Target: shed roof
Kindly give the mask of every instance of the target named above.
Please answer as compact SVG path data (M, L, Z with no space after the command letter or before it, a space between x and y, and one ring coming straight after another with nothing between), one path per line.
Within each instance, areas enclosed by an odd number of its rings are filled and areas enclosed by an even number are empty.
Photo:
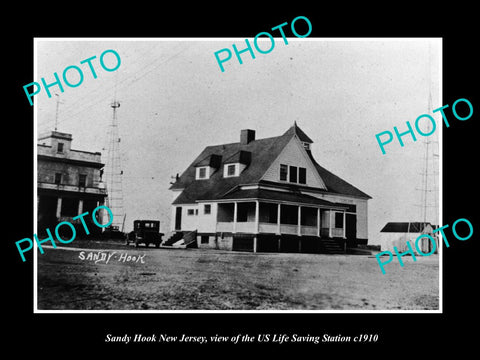
M324 206L329 207L347 208L349 205L335 203L306 194L285 192L283 191L277 191L258 188L254 189L242 190L238 189L228 193L223 196L222 199L231 200L249 199L268 200L282 201Z
M433 226L429 223L419 222L388 222L380 232L399 233L419 233L423 232L424 228L428 225Z

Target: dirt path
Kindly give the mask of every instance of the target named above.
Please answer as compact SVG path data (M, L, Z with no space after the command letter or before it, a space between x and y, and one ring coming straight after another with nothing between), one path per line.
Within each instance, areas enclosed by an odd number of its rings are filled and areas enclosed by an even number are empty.
M207 250L172 250L137 248L101 244L104 250L97 250L91 243L78 245L76 249L47 249L44 255L38 255L38 309L101 310L332 310L340 309L357 310L437 310L439 305L438 256L421 258L414 262L408 257L403 268L395 261L386 266L386 275L382 274L374 256L294 254L256 254Z

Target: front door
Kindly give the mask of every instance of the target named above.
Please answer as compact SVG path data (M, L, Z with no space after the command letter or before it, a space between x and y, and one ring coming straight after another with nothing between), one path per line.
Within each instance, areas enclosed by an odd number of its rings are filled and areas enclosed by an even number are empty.
M347 247L355 247L357 246L356 237L356 230L357 232L356 225L356 214L347 213L346 216L346 231Z
M175 225L175 230L181 230L181 223L182 211L182 207L176 207Z

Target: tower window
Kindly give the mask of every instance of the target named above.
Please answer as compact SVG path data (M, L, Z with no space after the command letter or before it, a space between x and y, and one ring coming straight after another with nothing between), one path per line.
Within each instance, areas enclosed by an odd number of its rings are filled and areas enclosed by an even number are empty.
M85 174L80 174L79 177L79 187L85 187L86 185L86 179L87 175Z

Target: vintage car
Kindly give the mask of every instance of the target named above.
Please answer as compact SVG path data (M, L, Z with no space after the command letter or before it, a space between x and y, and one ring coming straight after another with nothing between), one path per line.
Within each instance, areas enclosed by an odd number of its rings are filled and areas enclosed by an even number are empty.
M128 234L127 239L127 246L130 242L134 242L137 248L139 244L144 243L147 248L150 243L153 244L158 248L162 241L162 237L164 234L160 232L160 221L152 220L135 220L133 230Z

